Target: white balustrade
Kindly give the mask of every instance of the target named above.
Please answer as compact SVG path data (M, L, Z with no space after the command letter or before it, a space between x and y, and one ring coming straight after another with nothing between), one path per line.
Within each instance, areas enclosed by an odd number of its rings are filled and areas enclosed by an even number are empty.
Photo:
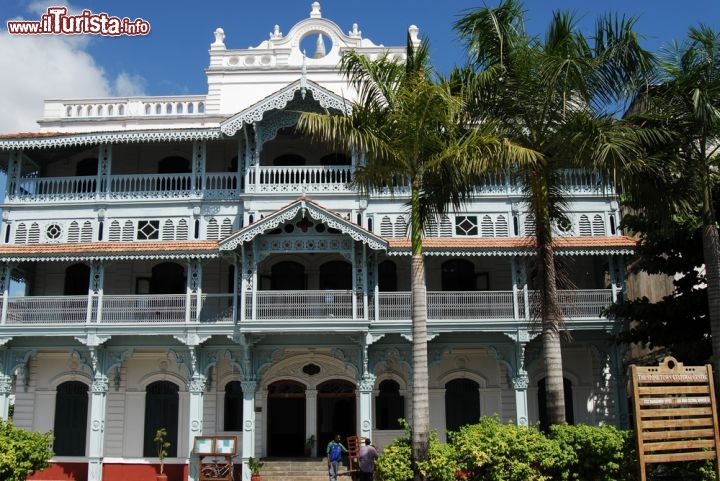
M182 294L163 294L161 295L106 295L102 297L101 323L173 323L186 322L186 296Z
M353 176L352 168L348 166L326 166L310 167L306 166L294 167L261 167L256 170L251 167L246 174L245 191L250 192L353 192L350 186Z
M74 324L85 323L87 319L88 296L34 296L30 297L8 297L8 305L7 324Z
M206 172L194 187L196 194L191 194L191 173L110 175L109 191L105 185L98 185L97 176L53 177L22 177L17 186L11 181L9 188L9 201L33 201L93 199L107 194L114 198L126 198L149 197L158 198L197 195L201 190L205 196L213 198L234 197L243 190L250 193L267 192L287 193L316 192L354 192L352 166L302 166L298 167L271 167L249 168L243 180L237 172ZM573 195L596 195L599 191L612 192L612 185L598 173L577 169L569 169L561 172L563 189ZM485 182L475 188L475 195L522 195L521 185L510 181L510 177L503 175L487 176ZM372 197L407 196L411 191L406 181L400 181L392 188L372 190Z
M36 296L8 298L6 324L83 324L87 322L140 324L177 323L186 322L186 307L187 297L183 294L166 295L107 295L94 297L90 317L88 321L88 296ZM353 293L349 291L332 290L328 291L260 291L246 294L245 320L253 320L253 298L255 298L255 320L274 321L329 319L340 321L365 318L362 293L356 295L356 315L353 316ZM432 322L459 321L514 320L513 291L488 291L442 292L432 291L427 293L428 319ZM558 292L565 319L600 319L603 312L612 302L612 292L608 289L562 290ZM204 294L201 300L199 322L204 323L234 323L233 294ZM378 294L379 321L410 321L412 308L410 292L382 292ZM536 318L539 311L539 296L537 291L529 291L530 319ZM518 291L516 300L520 319L527 318L523 291ZM193 300L190 309L190 322L197 322L197 307ZM374 299L369 297L369 320L375 319Z
M134 194L141 193L145 195L151 194L160 197L169 192L189 192L191 185L191 174L187 173L176 173L174 174L144 174L122 175L112 176L110 180L110 192L112 197L116 197L123 194Z
M321 318L348 319L353 319L352 302L353 294L349 291L328 290L330 291L258 291L256 299L256 312L255 319L276 319L280 320L297 319L317 319ZM252 319L252 294L248 294L248 308L246 314L247 319ZM362 306L358 309L362 312Z

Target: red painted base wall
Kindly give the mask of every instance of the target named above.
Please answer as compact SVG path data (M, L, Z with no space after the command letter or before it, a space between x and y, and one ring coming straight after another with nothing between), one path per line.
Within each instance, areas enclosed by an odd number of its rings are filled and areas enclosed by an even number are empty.
M87 463L52 463L51 466L42 471L34 473L32 476L28 477L28 480L34 480L81 481L87 481L87 475L88 467Z
M110 464L104 464L103 469L103 481L155 481L155 477L159 471L157 465ZM163 473L167 475L169 481L186 481L188 478L188 465L171 465L165 464Z
M103 464L103 481L154 481L158 469L156 465L140 464ZM28 480L37 481L49 480L58 481L87 481L87 475L88 467L87 463L52 463L50 467L29 477ZM188 466L183 464L171 465L166 464L163 471L168 477L168 481L186 481L188 477Z

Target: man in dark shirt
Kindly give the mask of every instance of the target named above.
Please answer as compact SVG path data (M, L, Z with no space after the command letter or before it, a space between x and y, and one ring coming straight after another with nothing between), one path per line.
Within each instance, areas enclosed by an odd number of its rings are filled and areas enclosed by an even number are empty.
M375 467L375 461L378 457L378 453L375 447L371 443L371 439L367 438L365 440L365 446L361 447L358 454L358 458L360 470L360 481L372 481Z

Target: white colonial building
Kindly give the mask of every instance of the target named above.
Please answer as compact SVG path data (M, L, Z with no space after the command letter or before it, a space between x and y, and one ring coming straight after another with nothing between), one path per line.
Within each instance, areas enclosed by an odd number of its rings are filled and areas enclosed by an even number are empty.
M320 4L314 3L309 16L283 34L278 27L254 49L230 49L220 28L210 46L207 95L59 100L47 100L38 133L0 135L0 161L7 174L0 234L0 417L7 418L13 398L15 426L55 434L53 466L35 479L152 480L158 458L152 438L159 427L166 427L171 445L166 471L182 479L198 479L197 459L191 454L195 435L236 435L239 458L302 455L306 439L314 435L318 455L333 434L370 436L381 447L402 433L397 418L411 416L412 380L407 189L361 195L352 185L354 169L363 160L362 152L340 152L297 134L293 128L301 111L348 112L353 94L335 68L342 54L352 48L372 58L387 54L402 59L405 47L382 47L363 37L356 24L345 30L321 16ZM477 188L477 195L463 210L437 219L426 234L431 425L444 439L446 431L490 414L525 425L543 420L543 367L533 303L531 228L519 187L500 177ZM575 287L560 293L570 337L562 345L569 421L627 425L627 409L622 352L611 340L619 322L602 316L603 309L624 295L624 256L632 253L634 241L618 232L619 214L612 183L593 172L567 171L564 184L570 196L571 223L563 227L556 248ZM19 278L25 283L24 296L9 289ZM412 26L409 35L418 42L418 29Z

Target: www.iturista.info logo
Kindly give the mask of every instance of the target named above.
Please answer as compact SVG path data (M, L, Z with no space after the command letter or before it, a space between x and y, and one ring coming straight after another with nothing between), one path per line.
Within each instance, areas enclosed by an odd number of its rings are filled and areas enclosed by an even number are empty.
M7 21L7 27L9 34L24 35L55 34L65 34L69 35L80 34L89 34L110 36L131 35L147 35L151 28L149 23L141 18L131 20L127 17L121 18L103 13L95 14L88 10L84 10L78 15L68 15L67 7L49 7L46 14L41 15L40 21Z

